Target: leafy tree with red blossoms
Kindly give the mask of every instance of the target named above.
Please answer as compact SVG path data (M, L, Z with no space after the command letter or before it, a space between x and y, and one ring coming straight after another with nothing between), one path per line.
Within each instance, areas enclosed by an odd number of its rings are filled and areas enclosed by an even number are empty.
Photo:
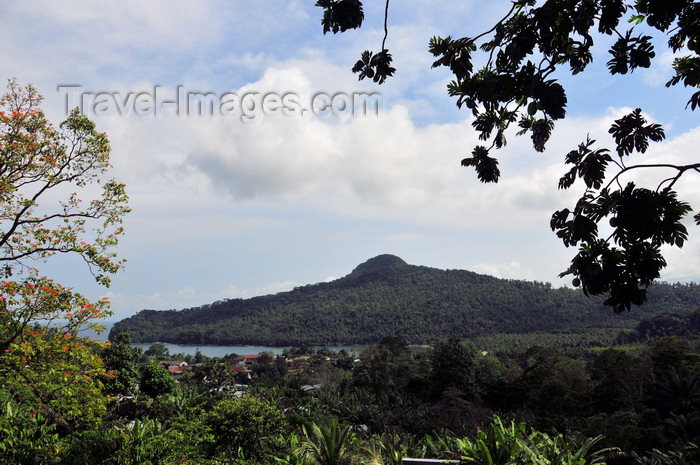
M103 381L114 376L104 365L97 353L103 344L81 336L82 329L103 330L97 321L109 313L107 299L94 302L40 274L35 265L56 254L73 254L82 258L99 284L109 286L109 275L117 271L123 263L112 251L123 231L121 219L129 210L124 185L113 180L105 180L104 175L109 167L109 143L105 134L97 131L94 123L74 109L57 128L47 120L39 106L43 99L31 85L22 87L12 78L8 83L6 94L0 98L0 263L0 357L0 397L12 399L33 415L39 415L61 431L100 424L110 398L104 393ZM0 433L0 441L12 441L13 430L4 428Z
M107 300L93 304L84 297L44 278L31 276L22 282L0 281L0 326L2 330L0 337L0 389L8 392L21 404L32 406L51 422L68 429L78 426L94 426L100 422L109 399L103 392L103 380L115 376L105 370L103 362L94 352L103 344L80 336L78 330L88 327L98 329L95 321L104 316L107 310Z
M78 254L88 265L99 284L110 285L107 274L116 272L121 263L110 249L117 244L119 235L123 233L122 218L129 210L124 185L113 180L104 181L102 177L109 167L109 142L105 134L96 131L95 124L76 109L56 128L50 124L39 107L42 98L32 86L20 87L15 80L9 80L8 91L0 100L0 263L4 264L3 272L7 278L18 272L31 271L30 262L60 253ZM86 191L91 184L102 187L100 195L93 199L83 201L77 191Z

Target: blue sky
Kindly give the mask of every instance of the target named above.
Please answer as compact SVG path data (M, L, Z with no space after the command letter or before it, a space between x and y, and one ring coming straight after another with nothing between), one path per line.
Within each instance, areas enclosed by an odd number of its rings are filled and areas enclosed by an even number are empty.
M56 86L79 85L84 92L111 92L122 97L158 86L165 97L175 95L178 85L188 91L295 94L304 105L314 93L380 92L383 103L377 116L256 114L252 121L243 122L239 115L185 116L166 110L158 115L120 115L117 111L87 112L111 139L113 166L111 175L127 184L133 210L125 221L126 233L117 252L129 261L108 291L95 285L83 263L69 258L55 258L41 269L92 297L110 296L117 319L144 308L171 309L203 304L224 298L249 297L343 276L364 260L381 253L393 253L414 264L471 270L501 277L567 284L557 277L576 251L564 247L548 229L550 213L572 204L579 191L557 192L556 181L565 171L562 156L590 135L605 142L610 121L641 104L648 117L665 125L668 140L646 153L645 160L695 161L700 135L697 115L683 108L691 92L684 88L664 89L673 57L661 47L652 68L625 77L609 78L602 57L583 75L563 78L569 97L568 118L559 124L545 154L535 154L527 139L512 136L500 156L502 179L497 185L481 185L473 173L458 164L477 142L467 112L459 111L444 89L451 76L446 70L431 70L427 44L431 35L475 35L491 24L509 7L509 2L442 1L439 8L427 0L406 1L390 5L388 46L394 57L397 74L382 86L358 80L349 70L363 49L379 50L383 33L383 2L367 2L365 24L362 30L323 36L320 23L321 11L312 1L139 1L104 2L64 1L0 2L0 25L5 41L0 53L0 76L34 84L45 97L45 111L54 122L65 117L65 95ZM689 220L692 240L681 250L669 250L665 281L700 281L700 238ZM700 206L698 177L683 179L677 186L683 198ZM656 178L650 173L638 180L653 183ZM603 41L598 46L603 52L610 45Z

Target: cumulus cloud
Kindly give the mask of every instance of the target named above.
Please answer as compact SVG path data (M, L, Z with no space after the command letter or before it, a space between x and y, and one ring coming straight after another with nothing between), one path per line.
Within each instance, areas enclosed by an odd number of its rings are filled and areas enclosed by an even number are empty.
M502 180L496 185L482 185L471 170L459 167L459 161L479 142L467 121L418 127L405 107L386 105L378 116L338 117L290 116L257 114L256 119L247 123L230 116L151 119L126 118L105 120L109 133L119 141L114 150L115 164L125 175L130 186L153 203L153 196L168 199L181 198L185 205L216 200L238 205L252 202L300 206L328 211L340 216L367 218L393 218L477 227L511 227L519 229L535 220L540 224L555 210L571 204L581 192L576 188L564 192L557 190L557 182L567 169L563 164L563 157L589 134L603 146L611 146L607 129L612 121L629 109L610 109L604 116L572 118L559 124L545 154L534 154L528 138L511 136L509 146L497 154L501 163ZM268 69L260 80L237 90L242 95L246 92L264 93L296 88L300 102L306 102L319 84L318 68L337 73L341 71L325 62L296 62ZM685 146L699 137L691 132L652 149L646 157L652 161L653 153L662 153L665 160L689 158Z

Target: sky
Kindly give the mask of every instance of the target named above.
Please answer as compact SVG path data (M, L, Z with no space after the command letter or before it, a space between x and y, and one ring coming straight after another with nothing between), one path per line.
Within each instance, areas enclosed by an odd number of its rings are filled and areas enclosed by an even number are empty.
M473 170L460 167L460 162L479 142L468 115L447 95L448 69L431 69L432 57L427 51L430 36L474 36L488 28L509 9L510 2L452 1L407 0L390 4L387 46L394 57L395 75L381 86L357 79L350 69L363 50L380 50L383 33L383 2L365 2L365 23L359 31L322 35L321 11L312 0L220 1L189 2L177 0L101 2L73 0L18 2L0 0L0 77L34 85L43 94L45 114L56 123L65 118L68 108L77 105L110 137L112 166L109 176L126 183L132 211L124 220L125 234L116 252L129 261L107 289L96 285L84 263L74 257L55 257L40 266L41 271L93 298L109 297L116 320L146 309L180 309L224 299L268 294L347 275L357 265L383 252L398 255L409 263L447 269L466 269L503 278L544 281L560 287L571 281L557 277L577 251L564 246L548 227L552 212L573 205L582 188L557 191L557 181L566 171L563 156L589 136L609 145L608 127L614 119L641 105L647 118L665 125L667 139L644 154L644 163L697 161L700 130L698 116L684 106L691 92L683 88L665 89L673 57L660 42L652 68L612 79L604 68L609 40L597 43L598 60L579 76L559 75L568 92L567 118L558 124L544 154L534 152L528 138L510 134L508 146L498 153L502 178L498 184L480 184ZM681 249L665 249L668 265L661 276L664 281L700 282L700 235L689 217L690 241ZM700 207L699 177L685 176L676 186L682 199ZM654 186L670 173L646 172L636 180ZM208 111L206 98L214 102L214 111ZM368 111L360 103L370 97Z

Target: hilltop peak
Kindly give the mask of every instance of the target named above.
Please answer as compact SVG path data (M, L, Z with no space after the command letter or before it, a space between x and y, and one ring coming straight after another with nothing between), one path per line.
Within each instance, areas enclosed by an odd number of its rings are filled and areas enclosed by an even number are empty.
M449 270L410 264L395 255L382 254L359 265L348 275L333 281L297 287L292 291L246 299L233 299L178 311L144 311L114 324L110 332L110 338L121 332L129 332L134 342L162 341L181 344L254 345L288 346L311 345L346 345L374 343L387 336L399 336L411 343L424 344L451 337L469 338L498 333L528 333L562 331L574 333L587 327L606 328L631 327L641 319L660 312L683 313L692 311L700 300L700 285L674 287L661 283L655 284L644 307L621 316L602 308L602 298L588 299L579 292L567 288L553 289L540 283L499 279L463 270Z
M366 261L355 268L352 273L354 274L370 272L378 270L407 266L407 264L404 260L397 256L389 254L381 254Z

